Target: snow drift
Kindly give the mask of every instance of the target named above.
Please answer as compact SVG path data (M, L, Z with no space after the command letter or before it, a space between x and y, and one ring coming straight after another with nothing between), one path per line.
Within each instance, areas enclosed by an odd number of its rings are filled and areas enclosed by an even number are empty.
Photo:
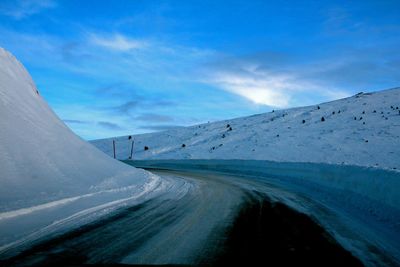
M80 218L101 214L128 201L137 200L156 188L159 183L158 177L144 171L126 165L110 158L91 145L82 140L70 131L66 125L54 114L40 94L26 70L10 53L0 47L0 207L0 253L10 246L28 238L35 239L51 231L51 227L59 229L68 224L78 224Z

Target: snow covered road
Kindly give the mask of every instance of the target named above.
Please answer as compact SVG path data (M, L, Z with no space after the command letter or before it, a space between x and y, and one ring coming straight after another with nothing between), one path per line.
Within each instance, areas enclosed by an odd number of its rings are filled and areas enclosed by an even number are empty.
M384 234L378 238L371 239L377 228L372 227L369 222L360 225L361 212L355 213L355 208L350 205L344 205L334 196L337 192L326 193L311 187L296 185L285 186L283 182L277 183L272 179L237 174L230 174L195 168L189 170L182 164L179 171L173 170L153 170L152 172L161 177L167 187L158 195L140 204L127 207L110 216L33 247L5 264L15 265L48 264L118 263L135 264L210 264L227 254L239 243L252 247L249 240L232 239L237 228L242 232L247 233L251 227L244 227L252 222L238 223L240 216L247 207L259 203L266 206L270 203L282 203L286 206L308 215L319 224L345 248L357 257L362 259L363 263L370 266L379 265L396 266L397 262L390 243L397 241L392 228L387 230L392 236L391 240ZM295 249L312 247L311 251L317 249L323 248L325 243L331 243L323 239L312 244L305 243L326 235L314 230L308 230L301 221L305 219L298 215L290 213L277 224L273 231L285 234L291 234L301 232L308 236L316 235L316 238L308 238ZM358 263L343 251L333 253L334 249L330 248L323 251L318 251L317 255L324 255L325 262L341 259L347 264L356 265ZM269 221L286 213L279 209L273 216L268 217ZM270 237L272 243L291 238L278 235L278 241ZM179 169L176 164L169 169ZM260 214L262 209L258 207L256 212ZM311 221L306 221L305 225L312 225ZM130 163L138 166L138 161ZM250 239L253 245L258 237L254 240ZM389 241L382 245L382 240ZM165 164L161 168L168 169ZM272 205L273 209L280 205ZM258 229L256 235L260 235Z

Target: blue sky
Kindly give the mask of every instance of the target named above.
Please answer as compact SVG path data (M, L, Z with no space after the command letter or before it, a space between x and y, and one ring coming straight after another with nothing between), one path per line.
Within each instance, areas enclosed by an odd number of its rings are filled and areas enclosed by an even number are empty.
M81 137L89 139L148 132L265 112L275 109L314 104L351 95L360 91L373 91L400 86L400 1L207 1L148 1L132 0L128 1L28 0L0 0L0 45L10 51L27 67L41 93L60 117Z

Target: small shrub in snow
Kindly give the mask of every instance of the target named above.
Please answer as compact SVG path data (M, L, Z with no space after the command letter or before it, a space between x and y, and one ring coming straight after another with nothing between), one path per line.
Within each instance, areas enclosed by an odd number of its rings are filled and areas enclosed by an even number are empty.
M224 134L223 133L222 138L225 138L227 136Z
M228 127L230 128L226 131L232 131L232 127Z
M184 144L182 144L182 148L185 148L187 146Z
M144 146L144 149L145 151L150 149L149 148L148 146Z
M320 106L317 106L318 111L320 108Z
M303 125L305 122L305 120L302 120Z
M368 140L365 140L366 143L368 143Z
M335 111L333 111L332 114L333 116L335 113Z
M342 112L340 111L339 109L338 114Z
M376 110L374 110L373 113L376 113Z
M323 117L321 117L321 122L324 122L325 120L325 118Z
M132 136L130 136L129 135L128 140L131 140L132 138Z
M362 120L363 118L364 117L360 117L359 120Z
M363 125L365 125L365 122L363 122Z
M357 120L357 117L354 117L354 120Z
M362 114L365 114L365 111L362 111Z
M277 134L276 137L279 137L279 134Z
M227 123L226 128L230 128L230 124L228 124Z

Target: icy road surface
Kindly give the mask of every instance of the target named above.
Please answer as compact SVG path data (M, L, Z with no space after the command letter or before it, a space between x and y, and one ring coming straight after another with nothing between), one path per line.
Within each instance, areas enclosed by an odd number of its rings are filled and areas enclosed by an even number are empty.
M286 186L282 183L278 184L272 179L236 174L229 174L197 169L187 170L187 165L184 171L152 169L154 173L161 177L170 188L143 203L123 209L106 218L55 238L51 238L3 264L8 265L47 265L98 263L151 264L218 264L218 258L235 250L225 246L231 246L230 236L235 234L235 221L244 204L266 198L272 203L282 203L289 207L308 215L319 224L345 248L366 265L373 266L381 265L394 266L398 264L395 254L396 237L390 229L375 238L379 225L372 221L363 221L362 214L349 204L341 203L341 199L335 198L335 192L325 192L308 187L294 184ZM334 264L337 259L345 259L349 255L330 252L324 258L326 264ZM303 223L295 216L286 218L281 222L292 221L292 228ZM349 261L341 262L347 266L357 266L357 261L352 259L348 265ZM283 231L302 232L309 228L291 229L287 228ZM247 234L248 229L239 229ZM171 169L180 167L169 165ZM251 212L246 216L251 219ZM138 162L130 162L137 166ZM164 164L163 169L169 169ZM240 237L236 242L241 243ZM272 216L268 220L275 220Z

